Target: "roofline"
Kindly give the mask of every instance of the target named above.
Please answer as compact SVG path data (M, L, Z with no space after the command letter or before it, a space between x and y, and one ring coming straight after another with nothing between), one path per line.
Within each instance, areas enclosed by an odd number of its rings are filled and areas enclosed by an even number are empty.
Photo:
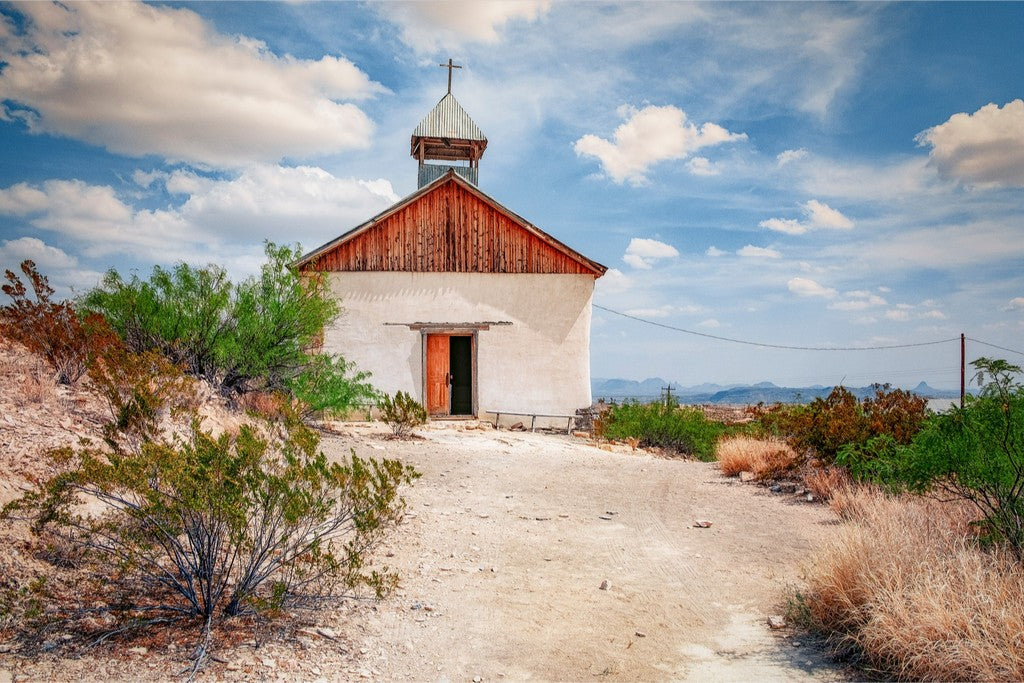
M448 172L402 199L368 220L304 255L290 265L296 268L303 267L324 253L364 232L442 184L453 181L517 223L542 241L574 260L595 272L595 279L604 275L608 268L601 264L586 257L545 232L506 207L457 174L450 168Z

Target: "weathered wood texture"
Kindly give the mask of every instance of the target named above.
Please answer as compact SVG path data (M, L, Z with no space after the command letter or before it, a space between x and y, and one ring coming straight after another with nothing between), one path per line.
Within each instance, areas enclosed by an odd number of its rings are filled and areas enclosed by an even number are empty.
M589 263L552 238L524 227L507 214L456 182L448 181L383 217L374 224L318 254L302 265L303 270L332 271L397 271L430 272L591 274L598 278L604 273L603 267Z

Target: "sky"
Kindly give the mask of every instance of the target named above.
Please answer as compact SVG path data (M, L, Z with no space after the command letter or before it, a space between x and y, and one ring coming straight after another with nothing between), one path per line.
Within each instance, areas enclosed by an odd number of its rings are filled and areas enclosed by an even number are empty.
M416 161L409 156L409 134L446 91L448 57L456 61L452 92L490 140L480 166L480 189L529 221L609 269L595 286L591 349L593 376L638 379L656 376L680 383L870 384L959 386L960 333L967 335L967 361L986 355L1024 364L1024 11L1024 3L615 3L522 0L505 2L0 3L0 269L31 257L65 297L87 292L109 268L146 277L154 265L219 263L238 279L257 272L265 239L312 249L348 230L416 189Z

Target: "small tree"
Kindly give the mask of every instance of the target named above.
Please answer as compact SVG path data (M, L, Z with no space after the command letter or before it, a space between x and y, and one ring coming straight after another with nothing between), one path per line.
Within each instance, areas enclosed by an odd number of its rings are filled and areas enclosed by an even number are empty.
M400 390L395 395L393 399L386 394L382 395L378 402L381 417L391 428L395 436L404 438L414 427L424 424L428 418L424 407L407 393Z

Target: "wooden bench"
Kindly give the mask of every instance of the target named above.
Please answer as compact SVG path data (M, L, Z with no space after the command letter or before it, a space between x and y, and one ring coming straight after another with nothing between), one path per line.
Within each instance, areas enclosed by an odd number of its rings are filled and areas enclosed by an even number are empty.
M567 423L566 433L570 435L572 428L572 422L577 417L576 415L531 413L507 411L488 410L484 412L493 413L495 416L494 423L495 429L499 429L499 421L501 416L531 417L530 432L535 431L535 424L538 417L543 418L566 419Z

